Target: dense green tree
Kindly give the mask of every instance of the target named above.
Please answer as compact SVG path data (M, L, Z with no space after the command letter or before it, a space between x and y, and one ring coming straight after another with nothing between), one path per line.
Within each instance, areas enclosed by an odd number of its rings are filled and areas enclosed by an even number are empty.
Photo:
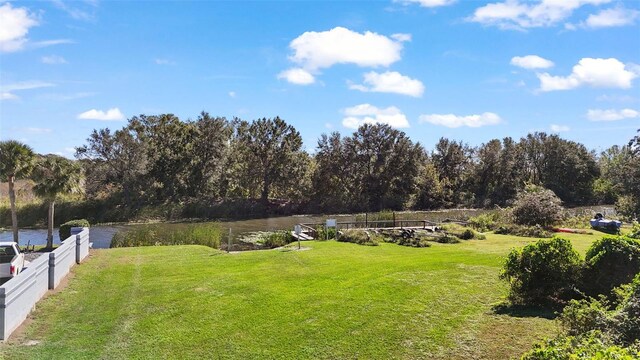
M432 210L441 208L446 203L445 194L436 169L432 162L429 159L421 168L418 178L418 189L415 198L413 208L420 210Z
M147 173L152 187L154 200L158 202L173 201L179 201L189 196L191 190L188 182L193 158L193 153L196 146L193 140L196 132L195 126L191 123L185 123L173 114L163 114L155 116L140 115L137 119L142 129L141 136L146 145L146 150L148 162Z
M267 206L274 184L291 184L295 179L295 167L293 163L301 158L300 154L302 145L302 140L298 131L279 117L272 119L263 118L249 123L240 120L237 125L234 148L236 159L236 163L240 168L238 172L242 178L244 187L248 189L249 195L254 195L259 190L261 202Z
M473 193L469 190L471 182L471 170L473 150L468 145L441 137L436 145L431 157L439 175L439 180L442 185L445 196L445 206L449 207L457 205L470 205L473 201Z
M346 142L346 149L350 159L359 168L353 169L355 177L353 180L360 185L360 197L367 210L374 211L385 209L402 209L416 190L416 182L420 165L423 159L424 151L420 144L414 144L404 133L385 124L363 124Z
M65 194L78 193L83 191L83 184L84 176L80 164L57 155L48 155L40 159L34 169L33 176L36 183L33 189L35 194L49 203L48 212L48 219L47 248L52 248L53 244L53 234L55 203L59 196Z
M141 138L141 126L135 117L129 120L128 126L114 132L109 129L94 130L87 140L87 144L76 148L76 158L80 159L86 173L86 192L89 197L94 198L101 196L106 190L109 196L114 190L123 195L124 203L128 206L132 206L134 198L139 199L147 187L144 183L147 171L147 155L145 150L146 145Z
M216 117L211 117L207 112L202 112L198 118L193 124L195 128L193 134L191 153L191 159L189 164L187 182L189 195L193 197L211 196L216 197L224 196L224 187L222 183L225 166L225 160L228 155L230 142L233 131L232 124L224 118Z
M480 146L476 152L476 161L473 167L473 174L471 178L471 182L477 203L478 204L485 207L496 202L496 191L501 181L502 172L500 171L502 148L500 140L494 139Z
M365 124L350 136L343 138L337 133L322 136L318 144L316 155L316 167L314 175L315 204L321 209L331 211L375 211L385 209L402 209L407 206L411 198L417 191L418 177L425 152L419 144L414 144L404 133L384 124Z
M4 141L0 141L0 180L8 182L8 189L10 202L13 238L14 242L18 243L19 239L18 234L18 226L15 191L14 187L16 179L23 177L28 176L34 164L35 154L29 146L20 142L13 140L8 140Z
M526 155L528 179L531 183L543 186L555 192L558 197L568 204L587 204L593 199L593 183L600 174L595 159L595 154L587 150L582 144L562 139L556 135L548 135L544 133L533 133L520 141Z
M334 132L329 135L322 134L318 141L315 156L315 167L313 175L313 203L319 210L326 211L349 211L349 208L353 202L354 193L354 185L351 179L352 172L350 168L352 164L345 148L345 144L341 136L338 132Z

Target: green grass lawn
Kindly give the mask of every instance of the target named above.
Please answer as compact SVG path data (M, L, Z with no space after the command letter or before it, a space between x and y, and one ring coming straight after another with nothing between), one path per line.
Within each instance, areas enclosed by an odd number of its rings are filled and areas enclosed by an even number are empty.
M492 313L492 304L502 300L506 293L506 285L498 279L502 259L509 249L534 240L490 234L487 240L474 240L452 245L436 244L429 248L410 248L389 244L373 247L333 242L303 242L308 251L289 251L273 250L228 254L202 246L126 248L93 251L89 260L74 269L67 288L41 301L25 329L0 348L0 358L13 359L142 359L175 358L294 359L501 359L518 357L536 341L557 331L555 323L545 317ZM581 253L600 235L572 235L566 235ZM37 345L27 346L31 340L39 341Z

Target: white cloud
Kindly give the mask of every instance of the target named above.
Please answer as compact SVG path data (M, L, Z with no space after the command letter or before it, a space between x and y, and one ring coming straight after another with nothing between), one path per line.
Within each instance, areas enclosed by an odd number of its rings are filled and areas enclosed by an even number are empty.
M609 109L605 110L597 109L592 109L588 110L587 114L587 118L591 121L614 121L626 119L640 118L640 112L633 109L626 108L621 110Z
M177 64L175 62L168 59L161 58L157 58L153 61L158 65L173 65Z
M5 100L14 100L20 98L11 92L15 91L28 90L40 88L56 86L51 83L35 80L30 81L26 81L20 82L4 85L0 84L0 99Z
M593 28L615 27L619 26L632 25L639 16L640 18L640 11L631 9L627 9L620 7L603 10L597 14L591 14L583 24L583 26Z
M598 5L610 2L612 0L542 0L534 3L518 0L507 0L503 2L491 3L476 9L473 15L467 20L489 26L496 26L502 29L521 29L552 26L566 19L572 15L575 10L585 5Z
M20 98L16 95L9 92L0 92L0 100L16 100Z
M401 3L405 5L412 4L418 4L422 7L432 8L434 7L447 6L455 3L457 1L455 0L394 0L394 2L396 2Z
M83 10L77 7L70 6L70 2L65 2L61 0L52 0L52 3L59 9L64 11L71 17L76 20L88 21L92 21L95 19L95 15L88 11ZM92 5L94 9L96 5L89 2L84 2L88 5ZM73 4L80 4L82 3L77 1Z
M491 112L486 112L478 115L474 115L460 116L452 114L441 114L421 115L418 120L422 123L427 122L435 125L439 125L451 128L456 128L464 126L475 128L490 125L495 125L500 124L502 120L499 115Z
M35 15L29 13L28 8L14 8L11 3L7 2L0 6L0 52L15 52L23 49L28 40L27 35L31 27L39 25Z
M278 75L278 79L284 79L291 83L299 85L307 85L315 83L315 77L309 72L301 68L292 68L287 70L283 71Z
M235 91L231 91L229 92L228 93L229 97L234 98L238 95L236 93Z
M365 92L373 92L394 93L416 97L421 97L425 88L422 82L416 79L412 79L397 72L392 72L378 73L373 71L364 74L364 83L367 85L358 85L356 84L350 85L350 89L359 90Z
M6 85L0 85L0 89L5 91L24 90L55 86L55 84L50 83L37 80L32 80L28 81L24 81L10 84Z
M47 40L30 43L30 47L33 48L40 48L57 45L64 44L71 44L75 43L73 40L69 39L55 39L51 40Z
M403 33L395 33L397 34L392 34L391 37L392 38L400 42L408 42L412 41L412 36L411 34Z
M516 66L527 69L532 69L549 68L554 66L553 62L536 55L528 55L523 57L517 56L512 58L509 64Z
M382 124L387 124L396 128L409 128L409 123L405 115L396 107L392 106L382 109L369 104L362 104L347 108L343 112L345 116L342 121L344 127L355 129L364 124L373 124L377 123Z
M77 116L78 119L94 120L109 121L117 121L122 120L125 118L122 112L117 108L112 108L106 111L92 109L82 113Z
M337 27L327 31L317 32L312 31L304 33L292 41L289 46L295 52L289 59L308 71L313 71L323 68L327 68L337 64L353 64L364 67L388 66L401 59L402 42L379 34L367 31L361 34L342 27Z
M561 132L567 132L571 129L567 126L565 125L561 125L553 124L550 127L551 131L554 132L558 133Z
M67 60L62 57L57 55L52 55L48 56L44 56L41 58L41 62L45 64L53 64L51 65L60 64L67 64Z
M634 71L627 70L622 62L614 58L605 59L595 58L583 58L574 66L570 75L565 77L559 76L553 76L547 73L536 74L540 81L540 91L568 90L584 86L614 88L622 88L626 89L631 87L632 80L638 76ZM633 68L630 66L625 66L628 68Z

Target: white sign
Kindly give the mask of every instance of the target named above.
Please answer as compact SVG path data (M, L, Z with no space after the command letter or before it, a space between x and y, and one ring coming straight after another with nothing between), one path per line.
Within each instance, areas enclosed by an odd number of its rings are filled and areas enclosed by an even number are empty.
M300 235L302 231L301 229L301 225L295 225L294 230L294 231L296 235Z
M329 227L335 227L337 226L337 222L336 219L327 219L326 222L326 226Z

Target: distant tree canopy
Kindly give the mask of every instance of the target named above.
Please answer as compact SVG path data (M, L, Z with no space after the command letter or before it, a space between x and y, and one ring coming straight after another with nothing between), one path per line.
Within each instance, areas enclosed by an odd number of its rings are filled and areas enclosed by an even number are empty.
M622 204L636 204L640 187L638 179L638 135L628 145L610 148L598 156L581 144L544 133L532 133L517 141L511 138L495 139L476 147L442 137L429 152L402 132L384 124L365 124L347 137L336 132L321 135L312 154L305 152L300 134L294 127L278 117L250 121L212 117L203 111L195 120L184 121L171 114L133 116L124 128L114 131L108 129L94 130L83 146L77 148L76 156L81 160L87 175L87 196L92 197L110 197L127 206L150 203L185 202L201 199L220 201L236 199L254 199L266 204L281 201L300 204L308 211L372 211L384 209L429 209L459 206L491 207L511 205L527 183L552 190L566 206L617 201Z

